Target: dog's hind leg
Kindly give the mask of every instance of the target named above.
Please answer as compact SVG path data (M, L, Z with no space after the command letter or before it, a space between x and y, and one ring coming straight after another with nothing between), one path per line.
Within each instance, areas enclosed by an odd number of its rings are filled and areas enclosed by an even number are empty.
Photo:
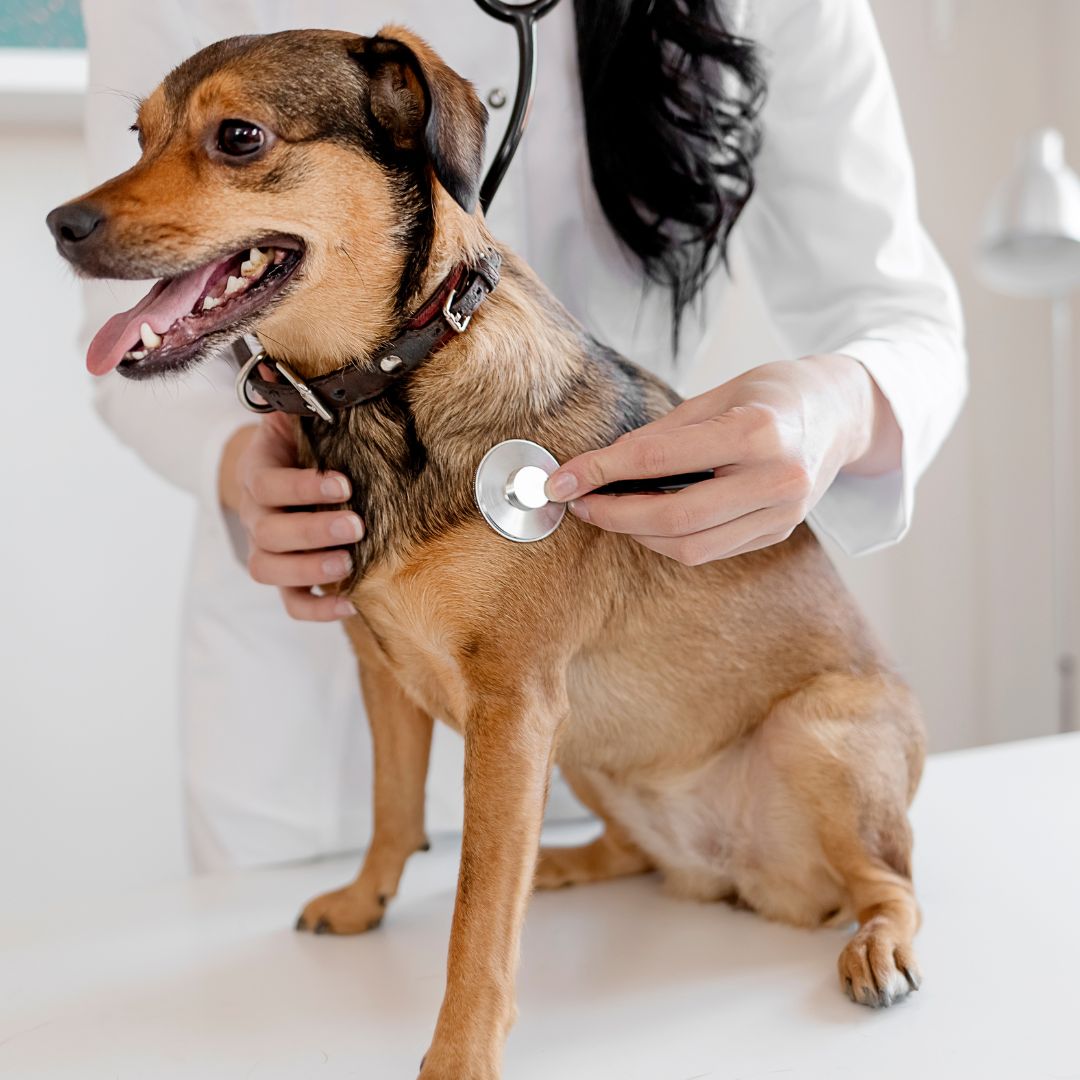
M562 767L563 776L578 799L604 822L604 832L589 844L571 847L541 847L536 871L535 886L539 889L553 889L569 885L595 882L644 873L653 869L653 863L633 841L626 830L606 812L593 786L582 773Z
M374 746L374 833L358 877L348 886L320 896L308 903L297 923L297 929L310 929L317 933L356 934L379 926L390 899L395 895L408 856L427 845L424 824L424 793L433 725L432 719L406 696L391 673L380 663L366 664L361 671L361 683Z
M782 780L812 820L830 876L839 881L860 927L840 954L838 967L841 987L854 1002L876 1007L889 1005L919 987L921 979L911 943L921 921L911 878L912 835L906 814L923 766L923 735L921 721L909 691L888 676L857 677L833 674L822 676L776 706L761 730L771 762L779 768Z
M919 988L922 979L911 943L921 919L909 873L896 870L889 862L842 843L830 852L831 860L840 867L857 913L859 928L840 954L838 965L841 987L854 1002L874 1007L887 1006Z

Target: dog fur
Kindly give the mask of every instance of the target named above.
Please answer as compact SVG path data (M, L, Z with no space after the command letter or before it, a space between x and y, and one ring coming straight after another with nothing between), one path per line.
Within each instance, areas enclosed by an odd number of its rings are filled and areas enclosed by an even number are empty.
M368 525L346 590L360 611L346 626L358 658L376 758L374 837L356 881L306 905L299 926L320 932L357 933L379 924L409 856L425 844L424 789L433 718L441 718L465 737L465 824L444 1002L421 1074L423 1080L494 1080L512 1018L519 937L530 890L659 870L672 891L698 900L736 899L767 917L803 926L859 921L839 960L840 985L859 1003L885 1005L919 986L911 942L920 919L911 881L911 835L906 815L925 753L919 713L809 529L802 525L781 544L731 559L687 567L572 518L539 545L509 544L484 525L471 501L474 471L485 450L503 438L532 438L563 461L668 412L679 398L664 383L592 340L518 258L501 246L504 278L468 328L392 391L329 426L313 418L299 423L304 460L351 476L354 508ZM141 105L137 122L144 153L134 168L82 197L106 214L99 237L76 262L85 273L113 277L171 276L272 233L298 237L306 247L301 273L248 323L274 354L308 377L369 357L457 264L496 244L477 209L485 113L473 90L412 33L391 26L372 39L325 31L301 31L218 42L182 64ZM580 849L537 850L547 786L556 761L579 796L607 825L601 838ZM225 117L248 117L276 135L269 152L244 166L215 161L205 146ZM771 437L764 413L754 438Z

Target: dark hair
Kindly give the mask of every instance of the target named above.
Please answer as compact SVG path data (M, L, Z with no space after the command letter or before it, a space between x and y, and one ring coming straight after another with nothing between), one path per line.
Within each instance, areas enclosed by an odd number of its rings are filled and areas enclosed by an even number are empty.
M647 276L672 292L675 344L684 312L701 290L718 261L725 262L728 235L753 190L752 161L760 142L758 116L766 84L754 44L727 31L720 0L574 0L586 130L593 183L606 217L624 244L640 259Z

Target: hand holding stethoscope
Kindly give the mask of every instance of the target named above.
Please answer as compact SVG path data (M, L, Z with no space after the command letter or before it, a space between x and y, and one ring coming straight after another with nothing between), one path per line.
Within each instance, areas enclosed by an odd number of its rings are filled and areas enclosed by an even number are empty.
M476 501L489 524L504 536L519 541L542 539L559 526L568 507L576 516L606 530L627 533L651 549L692 565L765 547L785 538L807 515L839 473L876 475L898 467L902 437L890 405L865 368L850 356L822 355L761 366L680 405L667 416L562 466L543 448L517 439L494 448L484 458L476 477ZM559 0L510 3L503 0L475 0L489 14L516 27L521 63L517 95L509 129L481 190L484 207L489 204L523 134L535 82L536 24Z

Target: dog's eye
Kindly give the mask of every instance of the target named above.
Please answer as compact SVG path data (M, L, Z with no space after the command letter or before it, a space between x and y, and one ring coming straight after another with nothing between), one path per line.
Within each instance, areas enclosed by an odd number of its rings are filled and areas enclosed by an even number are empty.
M240 157L254 154L265 145L265 134L262 128L248 121L229 119L223 121L219 127L217 141L218 148L221 152L230 156Z

